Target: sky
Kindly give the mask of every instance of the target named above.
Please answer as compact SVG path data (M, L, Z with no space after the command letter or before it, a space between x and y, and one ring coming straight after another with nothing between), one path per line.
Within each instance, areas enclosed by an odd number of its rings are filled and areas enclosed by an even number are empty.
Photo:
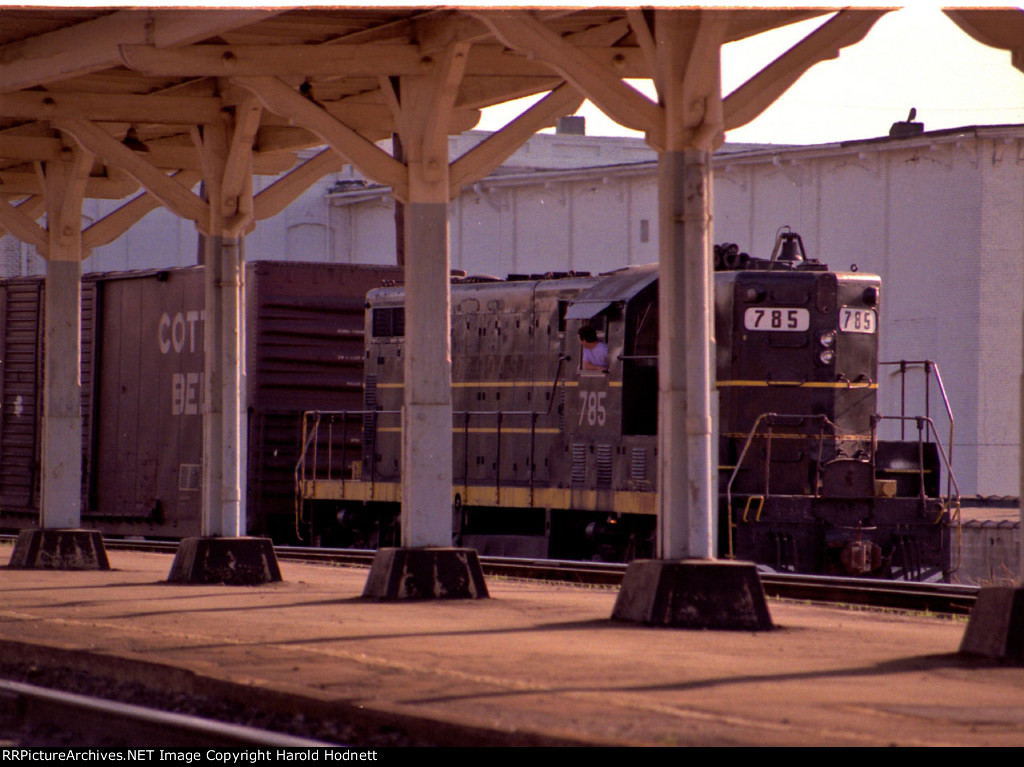
M978 44L936 8L925 5L896 10L882 17L862 41L843 50L838 59L817 64L755 121L727 133L728 142L809 144L885 136L893 122L906 119L911 106L917 109L917 120L930 130L976 125L1024 123L1024 73L1012 67L1009 53ZM727 94L824 22L816 18L725 46L722 53L723 94ZM586 116L588 135L642 135L613 123L588 101L578 113ZM500 108L485 110L478 129L496 130L516 113ZM636 87L653 96L649 81L630 81ZM521 111L529 102L514 107Z

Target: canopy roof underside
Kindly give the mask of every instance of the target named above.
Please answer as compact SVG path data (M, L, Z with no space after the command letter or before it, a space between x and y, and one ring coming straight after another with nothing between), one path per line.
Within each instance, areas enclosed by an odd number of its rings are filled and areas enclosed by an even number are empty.
M486 17L504 12L487 10L346 8L342 9L213 10L4 9L0 33L0 196L12 201L41 191L33 163L55 158L65 144L51 120L67 118L90 120L120 142L131 126L151 151L147 161L168 173L201 166L192 133L194 127L217 120L223 107L249 95L232 82L238 76L278 78L370 142L396 133L393 89L400 77L424 71L443 47L453 41L472 43L448 130L456 134L475 126L480 108L551 90L564 81L551 67L502 45L486 22ZM645 12L603 8L532 13L546 29L586 51L600 65L625 77L650 78L651 61L627 16ZM326 143L321 136L264 107L254 141L256 173L280 174L295 165L295 150ZM727 41L736 40L828 11L725 10ZM86 197L120 198L132 194L139 184L97 156Z

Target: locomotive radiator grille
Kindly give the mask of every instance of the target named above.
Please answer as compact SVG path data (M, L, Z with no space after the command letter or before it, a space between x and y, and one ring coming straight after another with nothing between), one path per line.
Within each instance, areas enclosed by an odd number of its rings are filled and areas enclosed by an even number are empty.
M630 474L630 479L635 482L644 482L647 478L647 450L643 448L633 448L631 455Z
M608 488L612 486L613 468L612 449L611 445L597 445L597 487L602 488Z
M575 443L571 445L571 456L572 460L571 469L571 482L574 484L584 484L586 477L586 458L587 450L584 444Z
M363 437L364 449L368 451L372 448L374 441L374 434L376 427L376 417L373 412L377 410L378 405L377 386L377 376L370 374L365 375L364 398L364 410L368 412L365 418L365 425L363 433Z

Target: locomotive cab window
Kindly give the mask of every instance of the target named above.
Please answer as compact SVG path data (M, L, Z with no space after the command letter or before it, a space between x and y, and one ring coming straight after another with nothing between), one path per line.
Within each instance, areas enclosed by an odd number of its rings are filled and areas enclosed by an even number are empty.
M578 335L581 347L580 356L580 370L585 373L597 373L606 374L608 370L608 346L606 342L592 325L584 325L579 330Z
M577 339L579 343L578 368L582 373L599 375L607 374L609 365L608 340L608 319L605 314L601 313L582 323L577 330Z
M626 345L623 360L623 433L630 435L655 435L657 426L658 378L657 362L658 342L658 306L656 289L650 289L629 305L626 322Z
M558 316L557 326L559 333L564 333L567 325L566 318L569 305L569 301L561 300L557 304Z
M391 308L373 308L372 313L372 337L404 337L405 314L404 307L393 307Z

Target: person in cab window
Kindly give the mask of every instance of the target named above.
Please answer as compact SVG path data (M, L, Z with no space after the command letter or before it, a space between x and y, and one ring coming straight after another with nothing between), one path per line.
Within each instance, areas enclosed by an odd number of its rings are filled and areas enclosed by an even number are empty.
M585 326L580 329L578 334L583 351L582 356L582 370L607 372L608 364L608 346L603 342L598 340L597 334L594 328L590 326Z

